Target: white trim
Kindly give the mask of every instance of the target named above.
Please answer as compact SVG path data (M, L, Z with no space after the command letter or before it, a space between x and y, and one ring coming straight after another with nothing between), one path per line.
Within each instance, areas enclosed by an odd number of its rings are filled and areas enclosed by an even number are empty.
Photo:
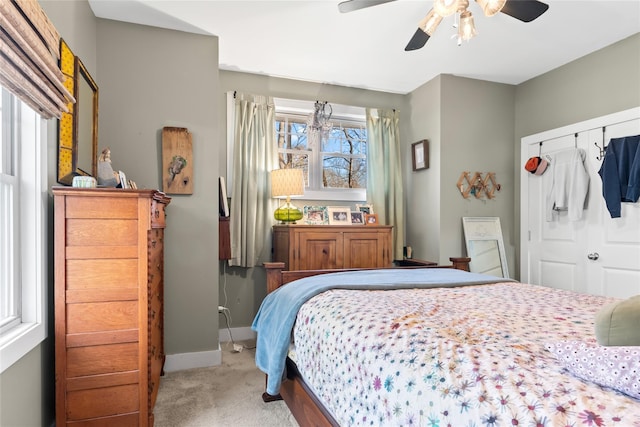
M22 296L21 325L7 332L0 337L0 373L5 370L32 350L47 337L46 321L46 294L47 250L46 244L47 230L46 218L48 194L47 189L47 140L47 122L24 103L20 103L19 147L20 201L20 256L21 262L19 268ZM32 177L25 182L25 176Z
M640 107L635 107L630 109L561 127L521 138L521 160L518 166L520 171L520 247L520 280L524 282L531 283L529 279L531 275L529 257L529 234L528 181L529 173L523 167L529 157L527 147L545 141L591 130L636 119L640 116Z
M231 336L233 336L233 340L235 341L256 340L257 336L256 332L249 327L239 327L235 328L230 328L230 331L228 328L220 329L219 332L219 342L231 342Z
M210 351L196 352L167 355L165 360L164 371L167 372L172 372L189 369L207 367L217 366L222 364L222 352L219 345L217 350Z

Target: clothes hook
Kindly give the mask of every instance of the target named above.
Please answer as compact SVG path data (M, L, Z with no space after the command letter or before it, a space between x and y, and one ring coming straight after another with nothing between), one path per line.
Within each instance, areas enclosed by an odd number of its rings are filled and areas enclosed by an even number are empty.
M596 141L594 144L599 150L599 154L600 155L596 156L596 160L601 161L604 157L607 146L606 144L605 146L605 138L606 128L604 125L602 128L602 146L600 146Z

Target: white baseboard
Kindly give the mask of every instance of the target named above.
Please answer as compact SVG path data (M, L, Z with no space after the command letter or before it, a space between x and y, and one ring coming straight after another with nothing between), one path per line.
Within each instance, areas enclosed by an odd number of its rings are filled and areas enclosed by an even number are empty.
M164 371L169 372L177 371L196 368L216 366L222 364L222 352L219 344L218 350L167 355L164 366ZM255 340L257 335L250 327L238 327L240 328L219 329L219 342L231 342L231 335L234 341L238 341Z
M220 346L218 346L218 350L167 355L164 366L164 372L171 372L189 369L221 365L222 361L222 352Z
M229 329L225 328L219 330L219 342L227 342L231 341L231 336L233 337L233 341L255 340L257 336L255 331L254 331L249 327L240 327L236 328L231 328Z

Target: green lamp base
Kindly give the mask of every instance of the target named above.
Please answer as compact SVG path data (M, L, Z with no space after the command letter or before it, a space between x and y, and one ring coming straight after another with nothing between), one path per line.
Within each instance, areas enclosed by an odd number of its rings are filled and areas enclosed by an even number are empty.
M295 222L303 218L303 214L302 210L294 206L289 203L275 210L274 214L274 218L282 223L282 224L291 223L295 224Z

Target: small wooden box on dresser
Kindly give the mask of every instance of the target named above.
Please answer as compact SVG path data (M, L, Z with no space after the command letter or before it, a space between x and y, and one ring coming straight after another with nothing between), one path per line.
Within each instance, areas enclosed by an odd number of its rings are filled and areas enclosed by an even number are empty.
M153 190L126 190L110 188L84 189L54 186L55 306L56 427L83 425L96 427L113 426L153 426L153 410L165 357L163 341L163 252L165 220L165 208L171 200L164 193Z
M372 226L354 225L274 225L273 230L273 247L272 260L285 263L285 270L305 270L347 268L373 268L390 267L392 263L391 254L391 246L392 226L378 225Z

